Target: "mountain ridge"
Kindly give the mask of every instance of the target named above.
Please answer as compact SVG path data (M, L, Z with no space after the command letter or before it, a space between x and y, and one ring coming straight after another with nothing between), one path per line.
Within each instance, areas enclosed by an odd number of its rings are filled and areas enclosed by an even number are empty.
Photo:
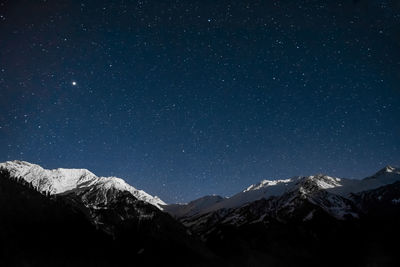
M93 173L86 169L71 169L59 168L50 170L42 168L40 165L34 164L24 161L14 160L16 161L8 161L0 164L0 168L4 168L10 171L11 175L22 178L33 185L40 192L52 194L58 194L84 187L103 187L105 191L113 188L122 191L128 191L134 196L157 207L162 210L163 209L161 205L166 205L166 203L156 196L151 195L142 190L139 190L125 182L123 179L116 177L98 177Z
M190 236L184 226L169 215L150 203L138 199L128 191L123 191L112 188L105 195L92 187L83 187L57 194L39 192L36 187L22 178L11 175L8 170L0 167L0 266L159 266L164 263L171 266L213 266L211 259L215 260L213 254L198 241Z
M21 265L25 262L30 266L53 266L54 262L70 266L86 266L88 262L99 266L157 266L166 263L177 266L341 266L348 264L355 266L398 266L397 251L393 245L400 239L400 173L398 169L389 166L362 180L355 180L324 175L299 176L277 181L264 180L248 187L230 198L213 195L205 196L188 203L156 206L134 195L131 188L122 179L98 177L86 169L65 169L45 170L39 166L25 162L0 163L0 244L13 244L0 258L0 263L5 262L8 267L10 262ZM91 245L91 255L85 255L85 249L70 259L64 259L64 252L73 254L74 241L78 240L84 249L86 238ZM40 251L44 248L54 254L48 257ZM53 236L63 236L62 240L54 242ZM23 246L25 237L29 239L28 246ZM327 261L333 250L335 257ZM102 255L97 256L95 251L102 251Z
M227 197L208 206L194 206L200 198L192 201L186 204L164 206L165 210L176 217L180 217L193 216L192 212L196 209L196 215L204 214L222 209L228 209L237 208L248 203L262 199L267 199L271 197L277 197L294 190L301 189L301 184L308 180L313 182L318 189L326 191L339 196L347 198L352 193L356 193L380 187L394 182L400 180L400 173L399 169L388 165L374 174L363 179L359 179L339 178L321 174L308 176L296 176L288 179L272 180L263 180L260 182L249 186L242 191L230 197Z

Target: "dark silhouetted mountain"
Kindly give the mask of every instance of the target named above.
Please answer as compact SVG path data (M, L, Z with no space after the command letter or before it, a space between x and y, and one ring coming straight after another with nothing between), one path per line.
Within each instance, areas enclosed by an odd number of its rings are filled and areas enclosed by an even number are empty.
M36 186L20 177L14 177L6 168L0 168L0 231L1 253L0 263L4 266L157 266L164 264L179 266L208 266L217 261L201 242L191 237L185 228L168 214L163 212L156 206L136 198L131 192L120 190L112 186L108 188L101 185L96 186L82 187L54 195L47 192L38 192Z
M167 205L161 200L131 186L121 179L113 177L98 177L85 169L66 169L46 170L37 165L19 161L0 163L0 266L256 266L399 266L400 262L397 250L400 231L400 170L388 166L371 176L361 180L336 178L325 175L301 176L283 180L264 180L228 198L217 196L206 196L188 203Z
M193 207L194 201L186 205L197 211L193 214L182 212L175 205L172 210L166 206L165 210L170 212L204 241L216 253L233 266L336 266L340 265L353 266L396 266L400 261L395 248L400 236L399 222L400 208L400 181L400 170L388 166L371 177L359 180L335 178L324 175L297 177L285 180L271 181L265 180L258 184L251 186L230 198L224 199L209 206ZM188 208L182 204L178 207L182 209Z

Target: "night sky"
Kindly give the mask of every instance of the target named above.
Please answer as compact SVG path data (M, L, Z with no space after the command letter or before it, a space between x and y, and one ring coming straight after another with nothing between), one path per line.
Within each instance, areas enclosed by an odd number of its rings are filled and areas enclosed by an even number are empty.
M19 159L42 165L46 168L86 168L98 175L122 177L134 186L161 197L165 202L184 202L208 194L231 195L263 179L273 179L321 173L342 177L359 178L372 174L386 165L400 166L400 1L244 1L194 1L130 1L0 0L0 161Z

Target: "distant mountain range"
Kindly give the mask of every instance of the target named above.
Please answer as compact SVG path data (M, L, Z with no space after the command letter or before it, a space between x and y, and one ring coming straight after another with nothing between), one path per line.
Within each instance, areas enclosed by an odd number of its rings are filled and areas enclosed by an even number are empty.
M86 169L65 169L47 170L37 165L21 161L0 162L0 265L5 266L191 266L304 266L400 266L400 260L397 250L400 232L400 170L389 165L372 176L359 180L331 177L325 175L301 176L283 180L264 180L228 198L219 196L206 196L185 204L166 204L161 199L134 188L121 179L114 177L98 177Z
M227 210L232 210L242 207L247 204L262 199L274 200L274 206L270 208L275 212L279 209L286 208L293 212L297 209L293 201L298 197L313 203L321 208L326 212L338 219L342 219L346 216L358 217L357 211L352 208L352 198L353 194L378 188L395 182L400 180L400 171L392 167L388 166L383 169L374 175L361 180L338 178L322 175L295 177L284 180L264 180L257 184L252 185L243 191L236 194L228 198L224 198L216 195L203 197L186 204L176 204L164 206L166 211L178 218L196 218L216 211Z

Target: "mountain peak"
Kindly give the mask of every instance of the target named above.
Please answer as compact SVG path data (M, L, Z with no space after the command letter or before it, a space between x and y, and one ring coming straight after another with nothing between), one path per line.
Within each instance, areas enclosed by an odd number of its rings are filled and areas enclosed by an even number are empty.
M400 174L400 172L399 168L396 168L392 166L388 165L386 166L377 172L373 175L369 177L365 178L366 180L377 179L381 180L382 179L386 179L387 177L391 177L391 176Z
M384 169L385 171L386 172L394 172L398 170L396 168L389 165L387 165L387 167L386 165Z
M326 175L320 174L317 175L309 176L301 180L309 181L315 184L318 188L323 189L328 189L342 186L340 182L342 180L339 178L331 177Z
M24 161L16 160L12 160L14 161L7 161L3 163L0 163L0 167L13 171L21 176L29 172L36 171L45 171L58 172L66 176L70 179L74 176L82 176L86 175L91 176L95 176L93 173L86 169L71 168L69 169L63 168L59 168L51 170L47 170L42 167L39 165Z
M20 177L29 183L31 183L36 190L40 192L44 192L52 194L58 194L81 188L92 187L101 188L103 192L113 189L120 191L127 191L138 199L149 203L161 209L162 209L160 205L166 205L163 201L157 197L154 197L141 190L138 190L126 183L123 179L115 177L99 177L86 169L67 169L61 168L50 170L45 169L38 165L23 161L14 160L16 161L8 161L0 164L0 168L8 170L13 177Z
M263 180L260 182L256 184L251 185L246 189L242 192L245 192L253 190L257 190L261 188L271 186L275 186L279 184L286 184L290 182L292 182L293 179L283 179L279 180L280 179L276 180Z

